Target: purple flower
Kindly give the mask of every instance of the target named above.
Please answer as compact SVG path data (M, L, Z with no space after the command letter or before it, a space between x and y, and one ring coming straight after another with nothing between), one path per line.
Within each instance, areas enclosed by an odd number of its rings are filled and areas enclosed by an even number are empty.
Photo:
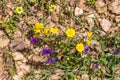
M51 53L51 49L48 47L44 48L42 51L42 55L50 54Z
M53 62L52 58L48 58L47 61L48 63L52 63Z
M37 38L36 38L31 37L30 39L31 43L36 44L38 41L39 43L39 39Z
M50 58L47 59L47 62L50 63L54 63L58 61L59 60L56 56L54 59Z
M94 68L98 68L98 64L96 62L94 65Z
M84 52L87 53L88 53L89 48L91 48L89 46L85 46L85 48Z
M115 55L119 53L119 51L118 50L114 50L113 52Z
M59 61L58 57L56 57L54 58L52 63L56 63L55 62Z
M59 53L55 51L51 53L50 52L50 56L57 55Z

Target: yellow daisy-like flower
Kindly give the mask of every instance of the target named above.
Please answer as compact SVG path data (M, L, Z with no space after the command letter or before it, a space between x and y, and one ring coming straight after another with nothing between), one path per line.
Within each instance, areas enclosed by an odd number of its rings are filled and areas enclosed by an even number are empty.
M65 31L67 32L65 32L68 37L74 37L75 35L75 30L71 28L70 28Z
M91 37L93 33L92 32L88 32L87 35L89 37Z
M84 45L81 43L77 44L76 47L77 51L81 52L84 51Z
M56 6L54 5L50 5L49 7L49 11L53 12L54 11L56 10Z
M89 46L91 43L91 41L87 39L86 42L87 45Z
M58 28L51 28L50 30L53 34L57 34L58 32Z
M43 29L44 25L43 23L36 22L35 27L34 25L33 29L35 33L40 33L42 27Z
M42 23L36 22L35 26L34 27L35 29L39 29L44 28L44 24Z
M50 28L49 30L49 28L45 28L43 31L43 34L48 35L49 33Z
M34 33L36 34L41 32L41 30L39 29L34 29Z
M17 7L15 11L17 12L15 13L22 14L23 12L23 8L21 7Z

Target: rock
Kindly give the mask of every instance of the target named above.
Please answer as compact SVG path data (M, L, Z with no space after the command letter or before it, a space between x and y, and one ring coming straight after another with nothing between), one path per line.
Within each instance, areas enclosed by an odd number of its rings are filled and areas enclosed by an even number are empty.
M27 48L27 46L22 38L17 38L13 40L12 40L10 44L10 49L13 51L21 51Z
M120 14L120 1L116 1L114 2L110 4L109 3L108 9L114 13L116 14Z
M120 74L120 66L117 66L115 69L115 73L118 74Z
M15 62L18 63L14 66L16 66L17 74L21 76L23 76L29 72L30 72L30 66L25 64L26 63L23 63L20 61Z
M23 60L24 58L23 54L20 52L14 52L13 54L12 52L13 59L16 60Z
M110 21L106 19L98 19L98 22L99 20L101 27L102 25L102 29L106 32L110 29L111 25L112 25Z
M116 16L115 19L116 23L119 23L120 21L120 16Z
M3 62L3 58L1 56L0 59L0 80L1 80L2 76L3 78L4 72L4 67L5 67Z
M33 55L31 59L33 60L31 61L40 62L46 62L46 58L44 56L34 55Z
M76 7L74 12L76 12L74 14L76 15L74 16L78 16L82 14L83 14L83 10L81 8L77 7Z
M19 30L18 30L14 32L14 38L20 38L22 35L21 31Z
M33 25L34 24L39 21L37 19L37 18L33 16L27 16L26 18L25 16L25 21L29 24Z
M58 70L57 69L56 74L52 74L50 77L50 80L59 80L64 74L63 70Z
M89 78L88 74L83 74L82 76L82 80L89 80Z
M26 39L25 38L25 42L28 47L33 47L31 44L30 40Z
M21 76L17 74L16 73L13 77L14 80L22 80Z
M54 22L58 22L59 19L58 18L57 14L54 12L52 12L51 16L51 20Z
M85 5L86 1L87 0L80 0L78 3L79 8L80 8L86 11L90 11L89 10L88 6Z
M93 28L95 23L94 22L94 18L95 18L94 14L91 14L87 16L86 16L85 20L86 19L88 24L90 28L90 30Z
M90 14L85 17L89 18L95 18L95 15L94 14Z
M108 10L107 9L107 8L103 0L97 0L95 4L96 8L98 13L103 13Z
M8 39L4 32L0 30L0 49L1 49L7 46L8 45L10 40Z

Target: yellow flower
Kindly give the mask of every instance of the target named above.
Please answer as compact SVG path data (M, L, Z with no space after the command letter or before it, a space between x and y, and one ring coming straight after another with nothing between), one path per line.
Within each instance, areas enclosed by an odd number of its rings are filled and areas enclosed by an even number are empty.
M75 35L75 30L71 28L70 28L66 30L66 35L69 37L74 37Z
M49 33L50 28L49 30L49 28L45 28L43 31L43 34L48 35Z
M17 12L15 13L22 14L23 12L23 8L21 7L17 7L15 11Z
M33 29L35 33L40 33L41 30L40 29L44 27L44 24L42 23L36 22L35 27L34 25Z
M34 29L35 34L40 33L42 31L39 29Z
M37 34L33 34L33 37L36 38L40 35Z
M53 34L57 34L58 32L58 28L51 28L50 30Z
M76 47L77 51L81 52L84 51L84 45L81 43L77 44Z
M76 78L74 78L74 80L79 80Z
M93 33L92 32L88 32L87 35L89 37L91 37Z
M87 39L86 42L87 45L89 46L91 43L91 41Z
M71 59L68 57L65 59L69 61Z
M50 5L49 7L49 11L53 12L54 11L56 10L56 6L54 5Z
M6 23L4 22L2 22L2 27L5 27L6 25Z
M39 29L44 28L44 24L42 23L36 22L35 26L34 27L35 29Z

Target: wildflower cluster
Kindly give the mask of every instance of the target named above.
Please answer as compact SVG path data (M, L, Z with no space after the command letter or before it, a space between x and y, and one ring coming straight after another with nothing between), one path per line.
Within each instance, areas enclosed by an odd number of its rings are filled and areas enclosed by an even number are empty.
M57 58L58 52L54 51L52 51L49 47L45 47L44 49L43 47L42 53L41 51L42 55L47 55L48 53L49 56L47 60L48 63L54 63L58 61L59 61L58 56Z
M51 23L52 21L54 22L53 19L59 16L58 21L64 22L64 20L66 24L63 25L56 22L51 26L50 22L49 21L44 22L45 20L40 19L33 24L30 25L30 26L32 25L32 31L29 37L30 40L33 46L38 46L41 48L43 47L43 48L39 53L46 58L47 56L46 62L50 64L56 63L55 67L57 67L61 69L69 70L73 70L77 68L82 71L82 70L84 71L93 70L95 74L96 73L99 72L101 73L96 75L102 75L100 70L101 66L105 65L110 68L113 67L112 61L115 62L115 63L119 64L118 60L120 60L119 52L119 46L115 45L116 48L108 49L107 51L103 49L106 47L103 45L108 45L112 47L112 45L107 43L107 40L106 42L103 40L100 41L101 36L98 36L99 40L96 40L97 39L94 37L96 34L96 32L92 30L87 29L86 26L79 31L76 27L77 26L71 26L63 19L61 19L61 17L65 17L58 14L61 9L57 10L60 7L53 4L49 5L45 4L47 10L44 11L48 11L49 17L50 15ZM14 21L13 23L12 20L7 22L3 21L1 25L2 25L2 28L8 28L8 30L5 29L7 33L7 31L11 28L13 28L10 30L14 30L13 27ZM15 10L14 11L17 16L21 16L24 12L25 11L22 6L17 6ZM88 80L89 77L88 74L83 74L81 77L86 80ZM95 1L93 0L87 0L86 2L89 4L95 4ZM78 78L74 76L73 76L72 80L78 80ZM69 13L70 15L75 16L73 15L72 15L71 11L67 11L69 12L65 12L65 14ZM6 27L9 24L7 23L11 24L12 22L12 26ZM78 19L74 19L77 17L73 17L73 19L74 20L80 20ZM54 15L51 15L51 13L55 13L55 17ZM65 10L66 8L66 3L64 6ZM108 72L114 72L109 70L108 68ZM74 21L77 23L80 21ZM101 49L103 50L98 50L98 48ZM97 41L95 43L94 40L95 40ZM45 45L48 47L44 47ZM111 61L110 59L112 59L113 60ZM12 31L10 32L15 32L13 31ZM53 16L54 18L51 17ZM46 19L45 17L44 19ZM63 28L64 26L64 30ZM111 63L109 63L110 61ZM46 17L46 14L45 15ZM59 20L60 19L62 20ZM83 34L85 35L82 35Z

